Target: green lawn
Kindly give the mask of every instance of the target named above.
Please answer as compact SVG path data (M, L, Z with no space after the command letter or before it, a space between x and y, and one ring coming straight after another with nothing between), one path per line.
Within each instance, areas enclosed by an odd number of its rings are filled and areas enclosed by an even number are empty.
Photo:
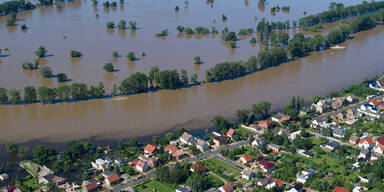
M155 191L160 192L167 192L174 191L175 189L174 187L168 184L160 182L153 180L137 185L134 189L137 191L144 192L151 192Z
M216 188L218 188L223 185L224 185L223 181L218 178L217 177L210 174L209 173L208 177L210 181L211 181Z
M241 170L220 160L213 158L202 162L203 165L210 171L214 172L214 173L228 181L233 181L234 179L235 178L240 175L241 171Z

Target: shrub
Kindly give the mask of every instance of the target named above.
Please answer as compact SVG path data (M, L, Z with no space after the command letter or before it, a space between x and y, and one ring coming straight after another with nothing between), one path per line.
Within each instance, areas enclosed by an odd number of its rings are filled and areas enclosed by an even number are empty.
M67 81L67 77L65 73L58 73L57 76L57 81L60 82L66 82Z
M111 22L107 22L106 27L110 29L113 29L115 25L114 22L110 21Z
M108 72L113 72L114 71L114 67L112 63L106 63L103 68L105 70Z
M22 25L21 26L21 30L27 30L29 28L24 24Z
M134 61L136 59L135 54L134 52L129 52L126 57L131 61Z
M200 64L201 62L201 60L199 56L195 56L197 57L194 57L194 64Z
M82 56L81 52L75 50L71 50L70 55L72 58L81 57Z

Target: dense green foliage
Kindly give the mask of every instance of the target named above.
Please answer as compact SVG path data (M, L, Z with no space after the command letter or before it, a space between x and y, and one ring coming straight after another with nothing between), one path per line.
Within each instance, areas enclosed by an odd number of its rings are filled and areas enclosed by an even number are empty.
M113 29L115 26L114 22L112 21L108 22L107 21L106 27L110 29Z
M163 37L168 36L168 31L169 30L165 29L163 30L159 33L156 34L157 37Z
M225 33L222 35L222 39L225 41L236 41L237 39L236 33L234 32L227 32L229 33Z
M60 82L66 82L67 80L67 75L64 73L59 73L55 76L57 77L57 81Z
M20 90L15 89L11 89L10 91L9 89L9 94L11 102L14 104L19 104L21 101L21 97Z
M197 57L194 57L194 64L201 64L201 58L199 56L195 56Z
M108 72L113 72L114 71L114 67L112 63L106 63L103 67L103 69L107 71Z
M83 56L82 55L80 51L72 50L71 49L70 54L71 58L75 58Z
M46 147L42 145L39 145L34 149L33 154L33 160L37 163L41 165L45 165L48 162L54 159L56 155L56 151L52 148L50 147Z
M363 3L358 5L345 7L342 3L339 3L331 2L329 9L330 10L322 12L315 15L312 15L299 19L299 25L302 26L312 26L321 23L327 23L332 22L349 17L363 15L365 14L374 12L382 8L384 8L384 2L377 2L373 1L369 3L365 1Z
M144 73L138 72L137 73L133 73L129 78L124 79L119 87L121 93L124 94L130 94L143 92L147 90L148 86L148 78Z
M120 20L118 24L118 28L121 30L125 30L126 28L126 21L124 20Z
M130 61L134 61L136 58L135 53L133 52L129 52L126 56Z
M8 101L8 91L4 88L0 88L0 104L3 104Z
M49 78L51 77L53 73L51 68L47 66L42 67L40 68L40 72L41 76L45 78Z
M27 103L33 103L37 101L37 92L35 88L35 87L30 86L26 86L24 89L24 101Z
M24 0L14 0L10 1L7 1L0 4L0 15L6 15L11 13L14 12L14 13L26 10L34 9L36 7L31 2L27 2Z
M34 60L36 61L34 63L28 62L24 62L22 66L23 69L28 70L33 70L38 69L39 64L38 60Z
M47 50L45 49L46 48L40 45L38 49L35 53L35 54L38 58L42 58L46 56Z

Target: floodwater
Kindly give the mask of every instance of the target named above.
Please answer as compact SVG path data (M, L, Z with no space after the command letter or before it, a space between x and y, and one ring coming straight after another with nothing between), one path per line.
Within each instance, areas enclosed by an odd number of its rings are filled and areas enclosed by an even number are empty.
M62 8L44 7L18 14L18 24L26 24L30 29L25 33L20 31L19 27L5 27L6 17L0 17L0 49L9 48L8 56L0 58L0 87L21 89L27 85L41 85L56 86L56 79L43 80L37 71L22 71L21 62L35 59L34 52L40 44L46 47L50 56L43 59L46 66L51 66L54 72L65 72L73 82L84 82L88 84L104 82L107 88L113 82L118 83L132 72L148 72L151 66L158 65L160 69L186 69L190 74L197 73L202 80L205 70L222 61L246 59L250 56L258 54L259 45L252 47L249 43L249 38L238 42L239 48L231 50L222 44L219 36L214 37L188 38L177 36L176 25L190 27L203 26L208 27L215 26L220 31L226 26L235 31L241 28L256 27L255 16L259 19L265 17L269 20L295 20L302 17L304 9L310 15L327 9L330 1L319 0L315 1L300 0L292 1L272 1L264 7L260 6L257 1L238 1L226 0L214 2L213 7L205 1L191 1L187 4L182 1L129 0L122 7L106 10L100 5L95 9L90 1L75 1L63 4ZM206 84L202 86L175 90L166 90L129 96L124 98L86 101L44 105L36 104L13 106L0 106L0 145L11 139L20 143L35 141L52 142L63 142L91 137L117 140L135 136L143 136L161 133L172 128L200 129L208 127L211 118L216 115L232 116L236 110L264 100L271 101L273 110L279 108L289 102L291 96L301 96L307 99L316 95L323 95L333 90L343 88L364 78L384 71L384 54L384 27L380 26L372 30L359 33L353 39L341 45L346 49L317 52L307 57L287 63L234 80ZM109 21L117 22L122 19L139 22L137 32L113 30L107 30L105 24ZM135 62L128 62L125 56L129 51L135 51L138 56L144 51L147 56ZM290 13L280 12L271 17L270 8L278 4L282 6L290 6ZM102 70L103 63L113 61L119 72L107 73ZM84 55L81 59L70 59L69 51L73 49L81 51ZM157 39L154 35L164 29L170 30L169 36L164 39ZM200 56L204 64L197 66L193 65L193 56ZM124 56L112 60L112 51L117 51ZM340 1L347 5L360 3L361 1ZM222 13L229 18L226 23L221 22ZM173 10L177 4L182 9L177 13Z

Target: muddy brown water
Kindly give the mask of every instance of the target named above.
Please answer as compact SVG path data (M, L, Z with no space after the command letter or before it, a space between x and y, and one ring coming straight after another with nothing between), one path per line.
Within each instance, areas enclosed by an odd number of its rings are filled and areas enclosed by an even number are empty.
M190 27L202 26L211 27L215 18L216 28L221 31L225 25L238 32L239 28L255 27L254 17L266 17L271 20L299 19L305 9L309 15L327 9L329 1L274 1L266 4L264 13L256 1L236 1L226 0L214 2L212 9L205 1L189 1L186 8L184 1L174 1L132 0L125 3L123 8L104 10L100 4L95 10L90 1L75 1L63 4L62 8L44 7L18 14L18 24L26 23L30 29L25 33L20 31L19 27L5 27L6 17L0 17L0 48L9 48L9 56L0 58L0 87L21 89L26 85L41 85L56 86L56 79L42 79L37 71L22 71L21 62L36 58L33 53L40 44L44 45L52 56L44 58L44 65L49 66L56 72L65 72L75 82L85 82L89 84L104 82L107 88L113 82L118 83L132 72L148 72L151 66L157 65L162 69L185 69L191 74L196 72L202 80L205 70L220 61L247 59L249 56L256 55L259 47L249 45L249 38L238 42L239 48L231 51L221 43L219 36L186 39L178 37L175 27L179 25ZM103 140L115 140L161 133L171 128L199 129L209 127L211 118L216 115L232 116L236 110L264 100L270 101L274 110L288 103L291 96L301 96L307 99L316 95L323 95L333 90L341 89L366 77L374 75L384 70L384 27L380 26L372 30L359 33L351 40L343 44L347 48L340 50L329 50L314 53L304 58L287 63L234 80L206 84L202 86L175 90L166 90L129 96L119 99L92 100L73 103L63 103L46 105L36 104L12 106L0 106L0 145L11 139L19 143L26 143L37 140L49 143L56 143L93 137ZM117 22L122 19L137 21L139 29L134 34L129 31L107 30L105 24L109 21ZM270 8L278 4L292 7L289 14L280 12L273 16L269 13ZM148 55L135 62L128 62L124 55L133 50L139 56L143 51ZM103 63L113 61L119 72L107 73L102 70ZM69 59L69 52L72 48L78 50L85 55L79 59ZM155 38L155 34L163 29L169 29L169 36L164 39ZM205 63L199 66L193 65L193 57L199 55ZM117 51L124 56L113 60L112 51ZM225 13L229 20L223 24L220 16ZM362 1L341 1L348 5L360 3ZM177 4L181 9L177 15L173 9Z

